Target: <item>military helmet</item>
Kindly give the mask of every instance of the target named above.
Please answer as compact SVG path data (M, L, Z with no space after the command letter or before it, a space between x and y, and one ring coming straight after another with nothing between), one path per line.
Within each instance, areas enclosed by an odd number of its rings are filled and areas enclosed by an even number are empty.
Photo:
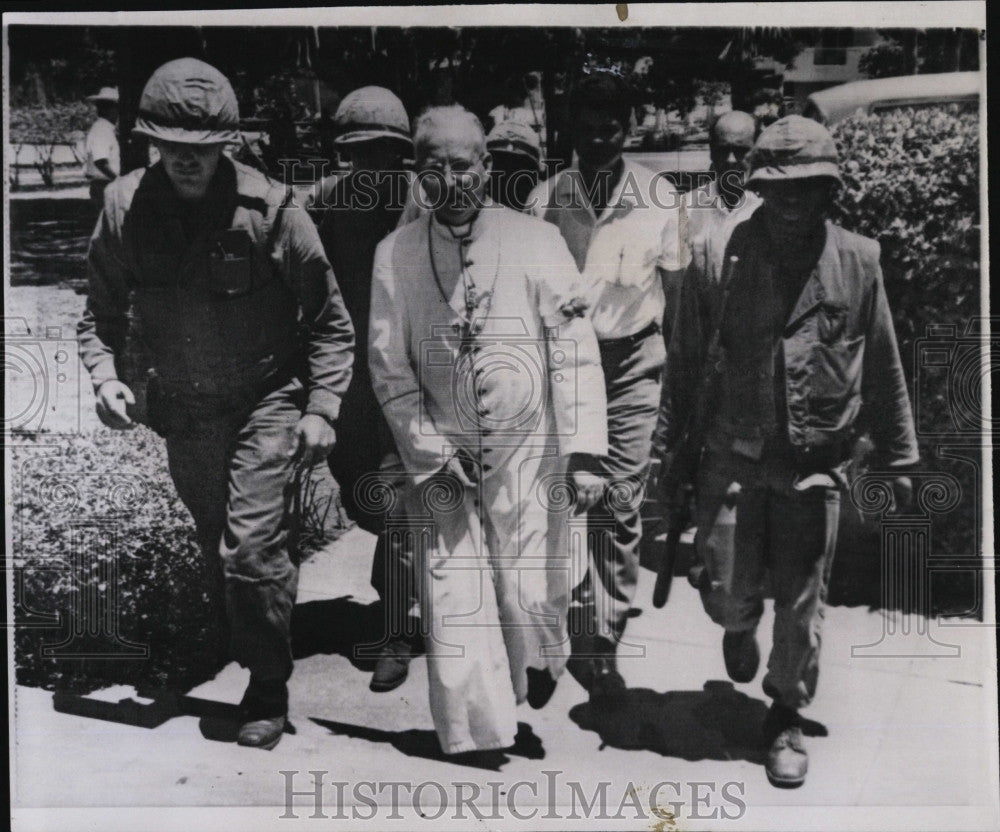
M367 86L351 91L340 103L334 116L334 124L338 134L334 143L341 145L383 138L398 139L412 148L408 116L400 99L388 89L376 86Z
M139 113L133 133L165 141L192 144L219 144L239 141L239 116L236 96L227 78L219 71L205 62L192 58L180 58L160 66L146 83L139 104Z
M535 166L539 165L541 156L540 142L537 133L531 127L520 122L512 121L502 121L495 125L486 138L486 148L491 153L509 153L519 155L530 159Z
M821 177L830 178L842 185L838 167L838 153L833 139L826 127L811 119L796 115L791 115L782 118L767 127L760 135L747 157L750 171L747 186L762 182Z

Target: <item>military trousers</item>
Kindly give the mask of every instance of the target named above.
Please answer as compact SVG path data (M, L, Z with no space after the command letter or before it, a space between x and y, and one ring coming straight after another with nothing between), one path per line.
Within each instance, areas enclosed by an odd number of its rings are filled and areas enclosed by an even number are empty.
M341 500L348 516L364 530L376 535L376 545L372 563L371 584L380 597L384 621L383 642L396 638L412 639L419 634L419 610L413 552L407 532L404 492L408 478L397 455L390 431L375 397L367 373L354 378L342 403L337 426L338 441L329 459L329 467L340 489Z
M297 481L295 469L296 429L306 403L306 392L300 380L296 379L256 400L235 397L224 402L203 397L174 398L170 403L166 436L169 470L180 497L192 514L200 545L209 564L219 564L230 637L229 646L232 657L249 670L255 679L287 679L292 673L290 622L297 589L298 565L295 549L294 510Z
M755 630L762 615L768 578L774 596L775 616L772 647L763 689L786 707L798 709L810 703L816 691L824 609L836 544L839 518L840 494L832 479L812 485L788 463L774 458L751 460L723 447L725 442L710 441L700 468L697 485L697 552L705 568L701 578L701 598L709 617L729 631Z
M574 604L583 604L591 620L584 625L592 628L588 634L617 642L622 635L637 585L639 565L639 545L642 533L641 508L650 461L652 439L656 427L661 395L661 378L666 356L664 340L657 324L633 337L601 341L599 345L606 386L608 415L608 456L600 461L599 473L608 480L603 499L588 512L588 544L590 560L587 578L575 594Z

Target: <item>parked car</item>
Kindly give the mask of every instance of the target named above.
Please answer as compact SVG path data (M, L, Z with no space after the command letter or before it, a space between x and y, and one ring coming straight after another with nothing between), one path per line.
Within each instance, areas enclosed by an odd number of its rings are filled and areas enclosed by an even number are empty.
M978 100L984 79L977 71L934 74L901 76L850 82L815 92L808 97L802 114L828 126L840 121L858 111L869 112L892 108L928 106L935 104Z

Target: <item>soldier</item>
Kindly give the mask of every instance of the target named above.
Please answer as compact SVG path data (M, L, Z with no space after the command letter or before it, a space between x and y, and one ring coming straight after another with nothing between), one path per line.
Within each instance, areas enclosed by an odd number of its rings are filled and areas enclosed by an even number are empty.
M755 634L763 609L765 567L769 568L775 600L774 638L763 689L774 700L764 725L767 774L773 784L791 787L804 783L808 762L797 711L810 703L816 690L823 609L835 546L844 473L860 431L870 430L882 466L899 473L891 480L899 508L908 503L911 487L905 471L919 460L913 421L879 263L879 244L840 228L827 219L840 178L835 144L823 125L792 115L766 128L749 155L749 184L764 202L749 218L735 225L707 263L695 258L685 278L668 360L672 405L669 445L675 448L681 435L699 432L706 438L697 477L697 552L705 566L700 587L704 608L725 630L723 650L727 671L736 682L753 680L761 658ZM693 418L704 423L690 431Z
M614 707L622 704L625 682L617 667L616 655L636 589L642 528L640 513L661 397L661 378L667 351L661 329L665 311L665 285L679 278L679 271L686 265L681 198L666 178L622 157L632 100L626 82L612 72L588 75L576 85L571 102L574 142L580 165L562 171L538 186L528 199L531 210L559 228L581 272L600 348L608 407L609 453L596 470L609 484L603 501L591 511L591 566L577 596L581 625L574 634L596 633L593 656L580 673L595 704Z
M394 232L379 245L375 255L370 332L370 364L375 389L409 475L433 517L429 545L419 552L422 622L426 632L431 710L443 751L449 754L504 748L513 744L517 730L516 705L526 700L537 709L546 703L566 662L566 613L569 597L570 554L567 512L556 510L545 494L562 490L568 459L577 457L573 477L579 510L585 510L601 493L591 456L605 453L605 406L595 337L577 291L578 272L556 229L485 199L490 162L480 121L458 105L428 109L416 122L415 141L419 172L433 211Z
M373 563L371 582L381 598L387 635L369 687L374 692L392 691L407 679L409 662L421 645L414 607L416 601L411 572L410 553L386 539L384 514L363 498L365 476L380 470L388 478L400 465L393 438L372 390L367 348L372 272L376 247L399 223L412 174L404 169L404 159L412 155L408 118L401 101L386 88L370 86L353 91L342 100L334 117L337 151L351 160L351 173L321 192L319 207L324 209L319 235L340 284L357 336L353 378L342 403L339 441L328 461L339 486L345 508L362 528L379 536Z
M124 429L140 418L165 437L170 473L180 496L192 514L205 557L221 564L232 655L250 671L250 682L240 706L239 744L270 749L277 744L287 724L287 681L292 671L290 621L299 570L289 551L290 501L297 469L324 461L335 443L334 424L351 375L353 330L314 226L303 210L287 210L284 187L222 155L223 146L238 140L238 104L228 80L212 66L185 57L155 70L143 90L135 132L151 138L162 161L121 177L106 189L103 211L91 240L88 258L89 296L79 331L82 358L93 379L99 417L108 427ZM133 306L150 364L146 415L136 411L136 397L145 379L122 376L129 309Z
M528 197L538 182L541 163L541 150L537 133L528 126L516 121L505 121L497 124L491 129L486 138L487 149L492 159L490 196L498 203L519 211L525 211Z

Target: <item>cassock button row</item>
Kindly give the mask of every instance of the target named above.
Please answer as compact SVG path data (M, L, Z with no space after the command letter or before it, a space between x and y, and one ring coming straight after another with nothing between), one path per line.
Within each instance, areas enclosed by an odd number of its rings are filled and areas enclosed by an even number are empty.
M463 266L466 268L471 267L474 263L475 262L471 259L465 259L463 262Z

